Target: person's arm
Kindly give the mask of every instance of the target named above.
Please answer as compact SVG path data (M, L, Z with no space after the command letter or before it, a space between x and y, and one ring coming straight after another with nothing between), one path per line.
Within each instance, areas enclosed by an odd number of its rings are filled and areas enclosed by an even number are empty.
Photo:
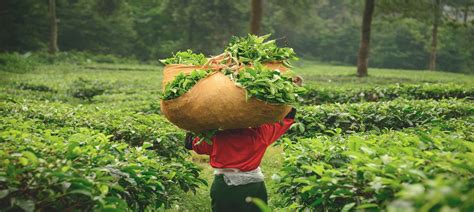
M210 143L209 145L208 143L203 141L198 144L197 144L200 140L197 136L195 139L194 137L192 148L197 154L202 154L211 155L213 147Z
M294 122L294 119L296 114L296 110L297 109L293 108L292 109L285 117L281 122L270 124L265 124L259 127L258 129L261 137L266 144L266 145L270 145L283 135L291 126Z
M200 144L195 144L199 142L199 138L192 135L192 133L188 133L186 134L185 143L185 148L189 150L193 150L198 154L205 154L210 155L212 152L212 145L209 144L205 142L201 142Z

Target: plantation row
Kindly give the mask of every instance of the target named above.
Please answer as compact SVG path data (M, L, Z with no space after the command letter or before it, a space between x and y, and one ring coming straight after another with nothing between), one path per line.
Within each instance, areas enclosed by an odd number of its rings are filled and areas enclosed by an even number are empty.
M30 122L24 123L11 121L13 126L9 126L0 133L0 140L2 144L0 148L0 209L5 210L12 210L16 211L21 208L26 211L38 210L43 211L94 210L117 209L125 210L129 208L135 210L153 209L167 206L178 198L177 194L179 190L194 190L205 181L198 178L199 170L193 163L178 159L174 160L164 157L149 149L150 144L145 143L140 147L132 147L122 142L111 142L109 136L84 128L79 128L76 132L71 128L36 129L32 130L27 128L37 127L40 123Z
M286 136L291 137L312 137L323 134L346 133L373 131L380 131L384 129L399 129L437 122L447 119L474 115L474 107L472 102L452 99L436 101L432 100L409 100L400 99L388 102L361 103L345 104L330 104L318 106L299 107L295 123ZM111 139L115 141L123 141L135 146L141 145L146 141L151 142L160 155L166 156L179 157L184 150L183 148L177 148L184 137L184 133L180 131L160 115L140 113L129 111L129 108L104 110L99 107L74 107L58 102L50 103L34 101L26 101L17 103L12 102L6 103L0 108L0 114L13 115L17 118L34 119L52 126L88 127L113 136Z
M167 207L179 198L180 191L194 190L206 182L199 177L199 168L185 158L189 155L182 146L184 133L171 125L160 115L137 113L124 108L111 109L107 107L89 106L75 106L58 102L7 99L0 103L0 159L0 208L8 210L27 210L58 211L75 209L84 210L124 209L140 210Z
M155 114L147 114L119 109L112 110L105 110L107 108L74 106L58 102L25 101L23 102L12 102L0 103L0 115L16 120L30 120L35 121L34 127L40 124L44 124L48 128L54 129L63 127L78 128L82 127L96 130L111 136L111 141L120 141L125 142L132 146L141 146L144 142L148 142L152 144L151 148L155 150L162 156L177 158L183 158L185 151L181 146L185 134L172 125L162 116Z
M398 98L411 99L434 99L461 98L474 99L474 87L462 84L444 83L432 84L426 83L424 84L400 84L384 86L357 88L359 89L340 87L342 88L334 87L308 86L306 94L303 95L303 103L308 105L330 103L350 103L372 101L384 101L393 100ZM130 88L123 89L124 86L117 82L113 83L93 80L77 79L66 89L67 96L91 101L95 97L104 94L108 95L125 92L130 95ZM51 100L64 100L65 98L55 94L59 91L42 84L22 83L16 83L13 87L20 90L38 91L41 98ZM158 88L155 92L151 92L156 99L160 96Z
M387 102L357 103L347 104L329 104L317 106L308 106L299 108L296 118L296 122L289 131L288 136L293 138L298 137L314 137L322 134L351 133L373 131L380 131L384 129L400 129L441 121L445 119L474 115L474 106L471 101L466 101L453 99L436 101L434 100L412 100L399 99Z
M39 93L49 93L38 91L20 91L22 95L16 93L1 93L0 112L0 163L0 207L15 210L19 209L54 210L68 210L72 207L87 210L114 208L140 210L167 207L179 198L180 191L196 190L204 181L199 176L199 170L196 165L186 160L188 154L183 147L184 132L171 125L168 121L158 114L159 106L150 100L150 94L139 93L127 95L118 93L114 94L96 96L94 104L78 105L59 102L38 101L35 95ZM416 126L421 127L445 123L443 130L459 129L471 122L474 109L470 101L453 99L436 101L432 100L413 100L397 99L393 101L349 104L332 104L298 107L297 122L287 135L295 140L300 137L312 137L324 134L337 134L333 139L326 139L329 146L330 140L346 140L338 134L373 131L381 131L385 129L402 129ZM286 197L298 197L296 208L310 207L315 202L308 203L303 199L310 196L300 190L307 185L296 182L290 190L283 182L281 190ZM302 156L308 156L308 160L315 157L307 154L317 153L313 146L313 140L301 140L292 144L285 142L288 149L296 148L303 152L291 150L287 158ZM288 170L292 167L299 170L283 175L284 182L299 181L311 172L301 166L295 166L286 162L283 171ZM473 139L472 127L459 133L466 140ZM318 157L335 155L321 152ZM360 206L359 202L352 207L370 207L374 206ZM331 208L333 203L320 203ZM309 160L307 165L319 163ZM366 203L382 203L370 200ZM397 193L401 188L393 187ZM353 202L344 202L343 206ZM451 118L462 118L455 121ZM357 135L362 138L367 135ZM374 136L375 141L380 137Z
M440 131L435 128L423 131L419 129L402 132L390 132L380 135L372 135L368 134L344 136L324 137L294 141L285 140L284 145L286 154L278 188L284 199L283 207L289 207L295 210L315 209L319 211L332 210L340 210L344 211L364 209L372 210L405 211L474 211L474 144L472 138L473 124L472 120L455 124L460 127L464 124L470 126L457 129L463 131L471 131L470 140L461 134Z
M474 115L474 105L468 100L459 100L453 99L436 101L432 100L410 100L398 99L393 101L385 102L341 104L328 104L324 105L299 107L295 123L287 133L287 137L314 137L322 134L351 133L373 131L379 132L384 129L400 129L417 126L429 123L435 123L443 120ZM160 155L174 157L180 156L184 149L179 147L185 135L160 115L154 114L137 113L128 109L111 109L106 111L98 107L72 107L62 103L49 103L34 101L26 101L17 103L12 102L6 103L0 108L0 114L15 114L16 118L35 119L47 124L57 126L86 127L114 136L110 139L117 141L123 141L135 146L141 145L146 141L151 142Z
M336 103L345 103L367 101L375 101L392 100L397 98L414 99L434 99L457 98L463 98L474 99L474 87L470 87L462 84L454 84L450 83L438 84L430 84L426 83L424 84L400 84L377 87L372 87L355 89L351 88L340 88L334 87L328 88L317 86L308 88L307 92L304 96L304 104L311 104Z

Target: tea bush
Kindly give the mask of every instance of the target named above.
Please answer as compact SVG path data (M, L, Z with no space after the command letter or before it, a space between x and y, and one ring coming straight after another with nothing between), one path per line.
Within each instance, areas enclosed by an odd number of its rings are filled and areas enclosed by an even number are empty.
M105 110L106 106L103 108L96 107L74 106L58 102L43 102L31 101L24 101L0 103L0 115L10 116L21 119L35 120L48 126L52 129L66 127L84 127L102 132L113 137L109 138L114 141L122 141L134 146L140 146L147 142L152 144L151 148L155 149L157 153L163 156L179 158L184 157L186 152L181 144L184 137L184 132L172 125L162 116L155 114L145 114L117 109L113 110Z
M336 129L344 133L349 133L373 131L380 131L383 129L401 129L411 127L449 118L453 118L466 116L474 114L474 105L469 101L456 100L454 99L435 101L436 100L411 100L400 99L388 102L356 103L348 104L331 104L316 106L308 106L299 108L296 118L296 123L290 128L289 135L292 137L312 137L323 134L333 134Z
M72 82L68 91L73 97L85 100L91 101L94 96L100 95L104 93L110 86L106 82L102 82L94 80L89 80L81 78L78 79Z
M23 73L28 72L34 70L36 65L37 65L36 61L35 61L30 58L30 54L24 54L22 55L18 53L0 53L0 71L14 72L19 73Z
M403 208L409 211L438 211L444 209L449 209L461 211L472 211L474 207L474 160L473 156L474 148L473 143L454 133L444 132L435 129L428 131L419 131L411 133L399 132L391 132L381 135L359 135L327 137L322 137L311 139L303 139L296 142L284 142L286 153L281 175L281 180L278 184L279 190L283 195L285 205L295 210L357 210L393 210Z
M311 86L303 97L305 104L341 103L349 103L371 101L383 101L392 100L397 98L414 99L435 99L458 98L463 98L474 99L474 87L461 84L446 83L430 84L426 83L424 84L401 84L363 88L359 89L347 88Z
M0 193L0 208L7 210L43 211L84 210L127 210L142 211L168 207L179 198L183 191L193 191L206 182L199 177L199 168L191 162L187 161L188 152L183 148L184 132L179 130L157 114L137 112L122 105L112 108L107 105L73 105L61 102L38 101L8 93L1 95L0 110Z
M0 206L3 210L47 211L78 210L105 210L109 209L122 210L143 210L147 208L157 208L168 206L170 202L179 198L173 195L178 190L192 190L204 182L198 178L199 171L192 163L181 160L170 160L159 155L155 151L149 150L151 144L145 143L139 147L132 147L122 142L109 142L109 136L84 128L78 129L76 133L64 133L63 128L48 129L44 130L38 129L28 132L11 128L0 132ZM31 123L31 127L37 127L36 123Z
M49 86L41 84L36 84L21 82L22 83L17 83L16 88L24 90L38 91L43 92L57 92L54 89L49 87Z

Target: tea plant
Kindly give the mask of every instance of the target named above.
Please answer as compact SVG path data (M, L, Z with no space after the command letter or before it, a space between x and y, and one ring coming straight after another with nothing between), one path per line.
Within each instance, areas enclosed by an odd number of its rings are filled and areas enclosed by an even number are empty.
M147 149L151 146L148 142L139 147L131 147L121 142L109 142L109 136L84 128L76 129L75 133L64 131L60 128L41 130L43 129L30 130L36 126L33 122L28 131L21 131L11 128L0 133L0 189L0 207L5 210L46 211L58 211L74 209L79 210L140 210L164 207L178 197L172 194L180 190L192 190L204 182L198 178L198 170L191 162L181 161L170 161L158 155L153 151Z
M474 87L466 87L466 85L448 83L440 84L430 84L426 83L424 84L401 84L363 88L360 89L332 87L322 87L314 86L308 87L308 92L303 97L305 104L341 103L372 101L381 101L392 100L397 98L414 99L433 99L456 98L463 98L474 99Z
M184 132L180 131L161 116L156 114L142 114L131 111L126 111L118 109L112 111L108 106L100 107L72 107L69 105L57 102L50 103L34 101L23 101L19 102L12 102L0 103L0 115L14 118L18 120L29 120L36 121L37 124L41 123L52 129L68 127L75 128L83 127L99 131L111 136L111 141L121 141L133 146L140 146L147 142L151 144L151 147L160 155L172 158L184 158L186 152L181 144L184 137Z
M68 91L73 97L89 101L91 101L94 96L100 95L104 93L109 87L107 83L94 80L89 80L81 78L76 79L78 80L73 81Z
M18 53L4 53L0 54L0 71L3 71L21 73L29 72L33 71L38 64L36 60L32 59L30 53L24 54L23 55Z
M333 104L317 106L308 106L299 108L296 118L296 123L291 128L289 132L290 136L312 137L323 134L333 134L336 129L340 130L343 133L350 133L374 131L379 132L383 129L401 129L415 126L450 118L455 118L472 115L474 114L474 107L469 101L453 100L443 100L439 101L429 100L409 100L399 99L389 102L382 102L350 104Z
M44 92L56 92L56 91L48 86L40 84L34 84L22 82L21 83L17 83L16 88L24 90L28 90Z
M474 173L472 169L474 162L472 156L474 149L472 142L467 141L453 133L449 134L435 130L424 132L419 131L412 133L392 132L382 135L355 135L347 137L339 136L327 138L304 139L297 142L284 142L287 153L282 171L282 178L279 184L280 190L284 194L286 205L299 210L307 209L312 210L345 210L356 209L382 210L388 207L395 207L402 206L411 210L439 210L447 207L461 211L469 211L474 209L474 196L472 196Z

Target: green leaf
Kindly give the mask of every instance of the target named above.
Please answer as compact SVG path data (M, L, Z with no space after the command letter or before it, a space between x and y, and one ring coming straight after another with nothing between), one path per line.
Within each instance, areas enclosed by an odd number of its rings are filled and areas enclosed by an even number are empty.
M358 209L374 208L378 208L378 205L376 204L369 203L371 204L365 204L359 205L355 208Z
M270 212L272 211L271 208L266 205L264 201L258 198L251 197L247 197L246 200L247 202L251 202L257 206L260 210L262 212Z
M25 151L21 153L29 160L29 163L30 161L33 165L37 165L38 163L38 159L34 153L27 151Z
M6 197L9 193L9 190L7 189L2 189L4 190L0 190L0 199L2 199Z
M344 206L341 211L342 212L346 212L351 210L349 209L352 209L356 203L351 203L344 205Z
M106 195L109 191L109 187L106 185L103 184L99 186L99 189L102 195Z
M76 190L69 191L68 194L79 194L92 198L93 196L91 192L87 190L81 189L74 189Z
M33 212L35 208L35 204L34 201L30 200L19 199L15 199L15 205L16 205L22 209L27 212Z

